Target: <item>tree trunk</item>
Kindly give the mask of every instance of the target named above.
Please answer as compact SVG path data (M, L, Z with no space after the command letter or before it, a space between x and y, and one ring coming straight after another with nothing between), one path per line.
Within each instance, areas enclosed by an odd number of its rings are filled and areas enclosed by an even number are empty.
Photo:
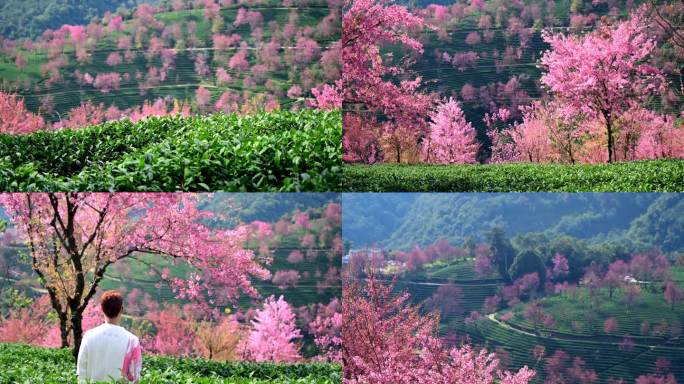
M82 340L83 336L82 317L83 317L81 312L77 312L72 315L71 320L71 324L74 346L72 352L75 359L77 359Z
M613 130L612 124L612 120L610 111L603 111L604 118L606 119L606 124L608 139L608 152L609 156L608 161L610 163L614 162L615 158L614 153Z
M60 330L61 342L61 348L65 348L69 347L69 342L68 338L69 334L68 331L67 316L66 312L58 312Z

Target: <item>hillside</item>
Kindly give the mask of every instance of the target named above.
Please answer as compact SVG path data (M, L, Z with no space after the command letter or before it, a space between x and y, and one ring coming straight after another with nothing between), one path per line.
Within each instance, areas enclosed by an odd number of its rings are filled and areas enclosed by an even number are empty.
M421 194L398 203L402 195L394 194L385 200L383 194L345 195L344 237L358 252L350 252L345 271L352 280L380 279L394 282L394 293L405 292L424 315L437 313L440 339L451 347L471 344L494 352L504 368L516 371L525 365L538 372L531 383L573 383L594 384L679 382L684 375L682 328L684 321L684 239L681 228L682 198L676 194L510 194ZM374 242L386 247L380 257L357 249ZM385 212L400 208L406 212L389 221ZM391 233L385 240L371 237ZM504 230L491 231L494 226Z
M112 12L121 7L131 8L144 1L137 0L5 0L0 6L0 36L12 39L35 38L48 29L56 29L65 24L79 25L86 24L94 17L101 17L108 11Z
M378 243L390 248L405 249L415 244L425 246L443 238L454 244L461 244L468 236L479 240L491 227L502 227L510 237L530 232L543 232L550 235L567 235L597 242L611 240L616 242L629 240L631 244L654 243L668 250L682 249L681 239L674 240L672 229L681 225L681 200L677 195L641 194L626 195L609 193L579 194L528 193L524 194L421 194L416 198L404 198L402 206L380 194L351 194L344 197L345 211L350 213L344 216L345 238L358 246ZM403 214L396 220L385 220L385 210L393 210L395 206ZM396 199L403 195L395 194Z
M44 117L47 123L70 127L82 126L84 118L91 123L118 119L123 116L167 114L170 108L201 114L208 114L214 111L252 113L265 109L301 109L307 106L305 99L311 97L310 89L339 77L339 50L336 45L340 32L339 9L329 9L325 1L315 1L305 6L284 6L278 0L262 0L251 5L243 4L221 5L211 0L192 3L180 1L172 3L165 2L156 7L145 3L130 12L115 13L84 26L67 25L48 32L33 42L24 43L7 40L0 44L0 77L2 89L19 94L24 100L29 110Z

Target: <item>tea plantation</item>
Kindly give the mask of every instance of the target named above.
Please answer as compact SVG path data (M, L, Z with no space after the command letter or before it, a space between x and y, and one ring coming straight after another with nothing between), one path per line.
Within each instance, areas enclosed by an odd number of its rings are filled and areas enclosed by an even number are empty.
M341 175L341 112L335 111L304 110L297 112L281 111L244 116L219 114L211 116L150 118L134 123L128 120L111 122L78 130L64 130L52 132L39 132L23 136L0 135L0 190L5 191L302 191L326 191L338 189Z
M269 383L292 384L328 384L341 383L342 370L340 366L329 364L308 364L282 365L263 363L223 363L211 361L151 356L144 356L141 384L183 383L214 384L222 383L241 384L264 384ZM70 350L54 350L15 344L0 344L0 384L19 383L76 383L75 364Z
M581 165L539 164L437 165L411 165L383 164L367 166L363 165L345 165L343 172L343 182L344 190L350 192L523 192L639 192L643 191L673 192L684 191L684 160L653 160L611 164L585 164Z

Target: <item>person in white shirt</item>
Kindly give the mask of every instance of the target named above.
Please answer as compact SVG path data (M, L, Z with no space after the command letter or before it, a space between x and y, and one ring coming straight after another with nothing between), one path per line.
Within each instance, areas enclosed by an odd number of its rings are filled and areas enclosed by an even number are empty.
M100 305L104 315L105 322L101 325L86 332L83 338L78 355L77 368L78 383L103 382L108 382L112 381L138 383L142 366L142 353L138 337L134 335L119 325L123 311L123 297L118 291L106 291L100 299Z

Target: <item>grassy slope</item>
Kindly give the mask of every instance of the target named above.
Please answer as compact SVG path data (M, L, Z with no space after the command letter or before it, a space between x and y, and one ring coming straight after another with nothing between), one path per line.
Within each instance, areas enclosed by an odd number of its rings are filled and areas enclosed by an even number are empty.
M144 356L142 378L139 384L166 384L189 383L216 384L220 383L243 384L264 384L269 383L296 384L328 384L341 383L341 366L326 364L279 365L264 363L222 363L191 359L179 359L163 357ZM0 344L0 384L19 383L76 383L74 360L69 350L52 350L13 344Z
M243 117L235 115L220 115L186 118L172 117L147 119L137 123L127 121L108 123L75 131L41 132L26 136L0 136L0 190L13 191L55 190L124 191L148 190L153 191L220 191L324 191L337 189L341 164L340 153L341 113L304 110L299 112L286 112L264 113Z
M514 308L515 317L507 324L499 321L497 317L509 310L500 311L494 319L487 318L468 325L464 320L470 311L481 311L484 299L495 294L501 285L492 280L482 280L477 278L469 265L459 262L446 264L436 263L423 270L406 275L397 282L397 288L407 290L415 303L420 303L430 297L445 280L454 280L462 290L461 302L466 312L462 315L453 315L441 318L440 332L444 335L455 334L492 349L500 347L511 355L510 368L527 365L538 370L538 377L535 383L542 383L544 376L544 366L531 357L531 350L537 345L545 345L547 356L552 355L556 349L562 349L571 355L584 358L587 368L596 370L599 375L598 384L605 384L610 377L625 377L627 383L633 382L636 377L653 371L655 360L662 357L672 360L673 372L679 380L684 376L684 360L679 357L684 355L684 340L667 341L664 337L649 335L645 337L641 336L639 330L642 321L648 320L653 328L663 319L671 323L684 324L684 304L680 303L672 310L659 292L652 293L642 290L642 297L633 308L629 309L618 303L622 295L616 292L614 301L609 301L607 292L602 292L594 307L597 316L591 326L585 318L589 304L585 293L580 289L576 298L553 296L543 299L543 305L546 312L555 315L557 335L542 329L538 335L533 326L522 318L523 305ZM618 330L615 335L605 335L602 330L604 319L613 316L618 320ZM637 346L632 350L626 351L620 350L618 344L626 333L632 335ZM583 325L580 331L571 331L571 323L575 319ZM684 271L677 268L672 276L679 281L684 275Z
M342 184L345 191L352 192L370 191L377 192L530 192L540 191L595 192L684 191L684 160L653 160L614 164L580 165L532 164L455 165L407 165L385 164L368 166L356 165L348 165L344 167Z
M44 85L45 78L40 71L40 66L47 62L46 53L24 53L28 62L27 68L20 72L15 68L13 59L0 55L0 78L10 81L23 80L38 86L38 90L30 87L22 93L30 110L37 111L40 105L40 98L46 95L53 95L56 106L55 110L63 115L72 108L78 106L82 100L92 100L95 104L103 103L107 106L114 102L121 109L142 105L144 101L171 96L180 100L194 100L196 87L203 86L212 93L214 103L225 90L240 93L244 92L242 79L252 74L248 71L242 72L229 69L227 65L214 62L215 52L209 50L205 52L209 57L208 63L213 75L219 66L223 66L234 79L229 86L216 86L213 79L203 79L195 72L194 57L198 52L181 47L176 47L178 54L167 80L160 85L149 90L146 95L141 95L136 78L137 71L145 74L151 66L162 67L159 57L148 63L144 56L147 47L134 47L137 57L133 63L126 62L115 68L107 66L104 62L111 51L119 51L116 46L119 33L115 33L99 42L91 58L91 62L83 65L76 62L71 46L66 49L70 64L61 71L67 81L62 84ZM203 9L158 13L155 17L169 25L176 22L182 26L185 34L187 23L197 22L197 37L200 41L200 47L211 47L211 23L204 18ZM132 77L129 82L122 81L120 90L102 93L89 86L78 86L70 76L78 69L83 73L100 73L114 70L121 74L127 73ZM277 0L272 0L264 5L251 7L263 14L263 41L271 39L271 31L265 26L272 21L277 22L281 27L287 23L291 9L282 7ZM286 109L293 100L283 96L293 84L299 83L298 71L286 66L280 70L268 72L267 77L284 92L279 102ZM256 45L249 26L231 27L238 10L246 5L235 5L221 8L221 14L225 20L222 33L237 34L252 47ZM324 2L314 2L308 7L297 9L298 25L315 27L329 12ZM266 91L263 81L246 93L251 96ZM320 38L316 40L323 49L340 36L331 38ZM55 121L60 116L56 113L45 117ZM311 64L313 71L320 71L320 64ZM250 54L249 63L255 64L254 54ZM222 56L235 54L235 49L231 49Z

